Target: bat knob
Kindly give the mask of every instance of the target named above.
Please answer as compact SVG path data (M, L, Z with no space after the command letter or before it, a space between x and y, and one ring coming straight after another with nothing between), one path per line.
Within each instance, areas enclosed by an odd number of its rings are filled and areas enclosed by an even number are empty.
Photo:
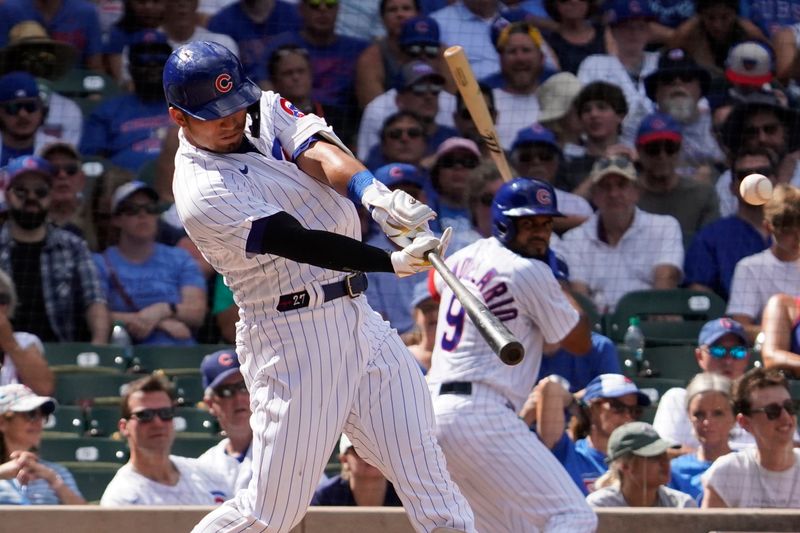
M514 340L503 345L500 349L498 353L499 358L507 365L512 366L519 364L523 360L525 352L522 344L518 341Z

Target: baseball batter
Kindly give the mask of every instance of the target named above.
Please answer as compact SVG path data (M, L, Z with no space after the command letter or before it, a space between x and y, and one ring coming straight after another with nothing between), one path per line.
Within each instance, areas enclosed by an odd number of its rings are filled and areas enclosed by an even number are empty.
M586 353L590 347L590 329L566 297L546 261L553 217L559 216L553 186L538 180L518 177L499 188L492 205L493 235L454 253L446 262L464 284L476 293L525 347L525 358L518 366L506 366L495 356L439 274L432 275L432 290L441 295L436 337L428 381L434 400L438 438L452 476L473 508L478 531L497 533L594 531L597 519L562 466L516 414L536 382L544 343L559 344L573 353Z
M287 532L302 519L332 449L344 429L361 457L380 469L400 494L412 523L418 532L474 531L471 509L447 473L443 455L433 435L431 400L415 361L396 334L359 295L366 287L365 271L393 271L402 276L430 268L424 253L443 250L450 232L444 232L441 242L426 229L433 212L403 192L390 192L356 161L327 124L315 115L304 115L278 94L261 91L255 83L245 77L237 57L219 44L200 41L181 46L169 57L164 70L164 87L171 117L181 127L173 186L177 212L187 231L208 262L223 275L240 310L236 347L251 400L253 434L253 475L247 487L196 525L195 532ZM405 248L392 254L360 243L360 223L349 197L363 203L391 238Z

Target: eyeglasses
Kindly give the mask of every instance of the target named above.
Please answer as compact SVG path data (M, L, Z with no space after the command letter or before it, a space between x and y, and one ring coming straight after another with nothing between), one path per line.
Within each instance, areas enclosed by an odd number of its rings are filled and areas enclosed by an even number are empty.
M643 145L642 148L645 154L651 157L656 157L662 153L666 153L669 157L675 155L680 149L680 144L673 141L655 141Z
M11 297L9 294L5 293L0 293L0 305L9 305L11 301Z
M323 5L330 9L337 7L339 2L338 0L306 0L306 4L310 7L314 9L320 9Z
M129 204L120 206L117 212L119 215L128 216L135 216L141 213L147 213L145 214L155 215L161 213L159 208L156 204L149 203L145 204Z
M423 45L415 44L404 47L403 50L407 55L413 58L418 58L424 55L425 56L430 59L435 59L439 54L439 45Z
M149 423L153 421L156 416L163 421L171 421L175 416L175 408L171 405L170 407L166 407L154 409L145 409L131 413L130 417L134 418L143 423Z
M774 169L771 167L759 167L761 168L743 169L736 169L735 174L735 178L740 181L750 174L761 174L766 176L770 176L774 174Z
M473 169L477 167L479 163L478 159L473 157L469 157L449 155L445 155L440 159L438 167L443 168L454 168L457 166L467 169Z
M759 126L752 125L744 128L743 133L745 137L753 137L757 136L761 131L766 135L775 135L782 126L778 121L773 123L766 124Z
M29 422L43 420L47 421L50 415L45 415L39 407L30 411L20 412L14 413Z
M431 94L438 95L442 91L443 87L441 84L429 83L418 83L420 84L415 84L410 87L411 91L416 95Z
M29 189L25 187L15 186L10 189L11 191L17 199L22 201L26 200L32 192L36 198L40 199L44 199L49 195L50 191L49 187L38 187L33 189Z
M750 414L761 413L765 413L767 420L775 420L780 417L782 410L785 410L790 416L794 416L800 408L800 400L788 399L781 403L772 403L760 408L750 409Z
M225 385L222 385L214 389L214 393L218 396L222 398L230 398L236 395L237 393L242 394L247 394L248 392L245 382L243 381L237 383Z
M642 412L642 408L637 405L630 406L614 398L610 398L606 400L606 401L609 406L610 410L616 414L624 415L625 414L629 414L633 419L637 419L641 416Z
M686 72L681 73L664 74L659 78L659 82L667 85L672 83L678 80L684 83L689 83L697 79L693 74Z
M536 160L543 162L552 162L555 158L555 151L548 149L541 150L520 150L515 158L521 163L529 163Z
M722 359L729 355L733 358L739 360L745 359L749 352L746 346L734 346L729 348L719 345L713 345L708 347L708 350L712 357L716 359Z
M409 128L393 128L386 131L386 137L395 140L399 140L404 134L413 139L419 138L423 136L423 132L421 128L415 127Z
M39 110L41 106L39 102L34 100L27 101L11 101L3 104L3 109L6 114L13 115L17 115L23 109L29 114L33 113Z
M626 156L614 156L612 157L605 157L598 159L595 163L595 170L599 171L604 170L612 166L619 167L625 169L628 167L632 167L633 165L632 161Z
M53 165L54 168L57 174L62 172L68 176L74 176L78 173L80 169L80 165L77 163L67 163L62 165Z

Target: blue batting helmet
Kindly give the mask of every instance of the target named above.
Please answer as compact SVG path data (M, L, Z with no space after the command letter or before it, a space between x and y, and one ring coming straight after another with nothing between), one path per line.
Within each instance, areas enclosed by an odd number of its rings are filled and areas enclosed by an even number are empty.
M558 211L555 190L550 184L540 180L524 177L518 177L502 185L495 195L491 208L493 235L505 245L511 243L515 236L516 229L512 219L519 217L540 215L558 217L565 216Z
M163 87L168 104L199 120L212 120L224 117L243 109L258 101L262 95L258 85L246 77L239 59L229 50L218 43L205 41L195 41L182 46L172 52L165 65L163 75Z

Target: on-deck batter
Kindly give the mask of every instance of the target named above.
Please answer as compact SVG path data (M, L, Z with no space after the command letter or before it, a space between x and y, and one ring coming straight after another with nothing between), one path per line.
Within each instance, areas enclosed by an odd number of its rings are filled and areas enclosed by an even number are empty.
M406 276L430 267L423 254L431 250L443 253L449 231L439 240L427 230L432 211L403 193L391 192L379 184L349 152L321 118L303 114L278 94L262 91L244 75L237 57L217 43L193 42L174 51L164 68L164 85L171 117L181 128L173 187L177 211L188 233L211 265L223 275L240 310L236 345L242 373L250 391L253 429L253 475L247 488L203 519L195 532L287 532L302 519L333 447L343 428L361 457L379 468L395 487L417 532L474 531L472 512L448 474L432 429L433 415L429 394L415 361L397 335L359 295L367 283L362 271L387 271ZM406 247L391 254L360 242L360 223L349 195L365 204L390 237Z
M434 400L438 438L452 476L473 508L478 531L495 533L548 532L578 533L595 530L596 516L559 462L516 414L535 384L541 362L543 343L559 343L573 353L586 353L590 347L590 329L565 296L549 265L547 252L554 216L559 216L553 186L541 181L518 177L499 188L492 205L493 237L482 239L453 254L446 262L468 288L473 288L495 315L507 325L525 347L525 357L518 366L506 366L495 356L439 274L432 275L433 288L441 297L436 337L428 381Z

